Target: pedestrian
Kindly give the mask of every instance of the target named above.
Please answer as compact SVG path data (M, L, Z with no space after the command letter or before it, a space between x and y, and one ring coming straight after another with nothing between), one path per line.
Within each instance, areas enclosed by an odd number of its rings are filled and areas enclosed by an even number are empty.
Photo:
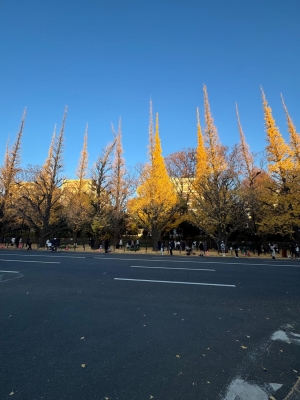
M122 249L123 243L122 239L120 239L119 242L119 248Z
M272 242L269 246L270 248L272 259L275 259L275 253L276 255L275 251L275 247L273 243Z
M199 244L199 248L200 252L199 256L203 256L204 252L204 245L202 241L200 241Z
M299 248L298 244L295 244L295 258L299 259Z
M165 254L164 253L164 244L165 243L161 242L160 247L161 255Z
M220 246L223 257L225 257L225 246L224 241L222 241Z
M189 246L189 245L188 243L185 247L186 253L187 256L191 255L191 250L192 250Z
M169 244L169 250L171 257L173 255L173 251L174 241L170 241Z
M239 248L237 243L235 241L233 244L233 248L235 252L236 258L239 258L238 252Z
M204 257L208 251L208 246L206 241L204 241L203 244L203 251Z
M29 237L27 240L27 250L32 250L32 246L31 248L32 245L32 243Z

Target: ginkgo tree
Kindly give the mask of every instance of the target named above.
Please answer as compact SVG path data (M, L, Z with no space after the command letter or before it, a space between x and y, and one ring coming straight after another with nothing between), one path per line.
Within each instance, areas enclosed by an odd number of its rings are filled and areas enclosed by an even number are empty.
M19 185L18 194L18 198L14 205L16 210L30 228L34 230L39 242L39 246L44 246L46 239L58 229L65 224L61 213L62 209L61 199L63 195L63 186L64 178L62 174L64 166L63 163L63 149L65 125L67 113L66 107L64 114L60 131L56 136L56 126L54 130L46 161L42 167L36 166L37 167L29 166L24 172L24 179Z
M22 118L21 123L15 142L10 149L7 143L4 162L0 169L0 226L1 234L2 236L9 227L11 229L16 228L20 216L16 212L14 204L15 204L18 190L18 177L22 171L21 166L21 158L20 154L21 148L21 141L23 133L26 114L26 110L25 108Z
M156 114L156 120L155 135L153 131L152 114L152 105L150 102L149 146L149 162L145 165L139 178L139 185L136 191L136 197L132 199L128 202L128 208L131 215L137 222L141 226L152 235L153 250L157 250L157 243L160 238L163 231L170 227L178 215L179 203L174 186L171 181L167 171L163 155L159 133L159 125L158 114Z
M198 142L196 152L196 175L192 186L194 202L190 212L190 220L215 241L218 247L223 240L226 243L231 234L241 228L245 228L247 222L245 204L240 194L241 188L241 182L239 178L239 163L240 157L238 148L234 147L230 153L227 148L221 144L217 130L211 113L206 86L203 86L204 97L205 125L204 137L201 129L198 110L197 113L197 136Z
M290 133L290 145L285 141L273 117L272 110L267 101L265 94L262 89L262 98L265 122L265 127L267 143L266 150L268 165L269 182L265 187L262 199L263 207L263 218L260 224L259 232L263 234L279 234L283 236L292 236L294 231L295 225L300 215L299 202L300 189L299 184L299 170L297 158L299 147L297 133L288 114L287 109L283 103L287 118L288 126Z
M74 243L77 243L77 239L79 235L89 230L91 221L91 203L90 205L91 198L89 189L88 170L88 153L87 149L88 131L88 125L87 123L84 137L83 146L77 168L76 173L77 180L71 181L65 181L64 185L64 195L62 199L63 209L62 213L65 219L67 224L73 235Z

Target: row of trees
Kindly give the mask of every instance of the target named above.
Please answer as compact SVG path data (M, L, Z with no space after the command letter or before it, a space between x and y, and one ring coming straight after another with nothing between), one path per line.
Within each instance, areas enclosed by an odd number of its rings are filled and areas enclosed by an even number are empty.
M154 128L151 101L150 109L148 161L133 173L127 169L123 156L121 120L116 133L112 126L113 139L102 151L89 171L87 153L88 125L85 130L83 146L76 173L77 180L67 181L63 174L63 146L67 108L64 113L62 124L58 134L55 127L45 164L41 166L31 165L21 169L20 149L25 119L25 111L16 140L11 149L7 146L3 165L0 170L0 227L2 236L22 226L35 233L40 245L44 245L46 239L63 230L71 232L76 242L78 235L98 238L109 235L115 244L126 231L139 227L151 234L154 248L163 234L177 227L181 222L186 221L198 227L218 244L222 241L226 242L234 232L246 230L257 237L269 235L278 235L291 239L297 234L299 226L300 198L300 138L282 98L282 102L286 115L290 140L287 144L277 127L263 90L262 95L267 143L265 151L259 158L251 152L245 138L236 106L240 142L230 149L221 143L212 115L206 87L204 85L204 112L205 126L202 132L199 111L197 109L197 147L193 149L184 149L163 158L157 113Z

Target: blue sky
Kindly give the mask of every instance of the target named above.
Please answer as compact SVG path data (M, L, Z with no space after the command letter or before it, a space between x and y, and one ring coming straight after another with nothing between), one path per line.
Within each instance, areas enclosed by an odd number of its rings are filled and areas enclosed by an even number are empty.
M276 121L284 136L288 137L280 96L282 92L287 106L299 132L300 125L300 0L225 0L202 1L198 0L75 0L71 1L0 0L0 115L1 153L3 160L8 134L14 140L19 127L23 108L27 106L27 115L22 145L22 164L42 164L46 158L55 122L60 125L65 105L69 108L65 133L65 172L70 178L74 175L82 147L85 124L89 122L89 135L88 148L90 165L95 161L101 150L112 139L111 122L117 127L120 115L122 119L124 156L128 166L147 161L149 99L152 98L154 111L159 113L161 141L164 155L189 147L196 147L196 107L200 108L203 123L203 84L207 85L211 108L222 143L231 146L239 140L235 111L237 101L245 136L253 152L263 151L266 142L260 90L262 84Z

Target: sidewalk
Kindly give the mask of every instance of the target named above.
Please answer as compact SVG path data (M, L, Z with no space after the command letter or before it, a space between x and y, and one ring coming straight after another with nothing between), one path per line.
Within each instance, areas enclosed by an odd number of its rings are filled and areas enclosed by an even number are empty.
M152 247L146 249L145 247L142 247L138 250L116 249L111 250L108 254L116 254L123 255L121 254L134 255L144 254L161 257L165 256L170 256L169 252L165 251L163 256L159 250L153 252ZM98 249L92 250L89 245L85 245L85 250L81 244L74 249L74 246L69 246L66 248L60 249L59 252L67 253L68 252L76 253L77 252L90 253L101 254L105 254L104 248L100 250ZM187 256L186 251L173 250L173 257L199 258L200 253L198 249ZM228 252L225 257L221 256L223 255L214 250L209 250L209 254L200 258L202 259L209 258L213 257L228 258L236 258L234 252ZM239 253L239 259L249 259L253 258L258 259L272 259L270 254L262 254L259 256L256 254L250 253L250 255L247 255ZM0 251L10 251L14 250L21 251L27 251L25 244L23 248L19 249L10 245L7 247L2 244L0 247ZM34 244L32 246L32 251L38 251L47 252L51 253L51 251L46 249L45 247L39 248ZM281 254L276 254L276 259L284 260L289 261L295 260L288 257L282 257Z

